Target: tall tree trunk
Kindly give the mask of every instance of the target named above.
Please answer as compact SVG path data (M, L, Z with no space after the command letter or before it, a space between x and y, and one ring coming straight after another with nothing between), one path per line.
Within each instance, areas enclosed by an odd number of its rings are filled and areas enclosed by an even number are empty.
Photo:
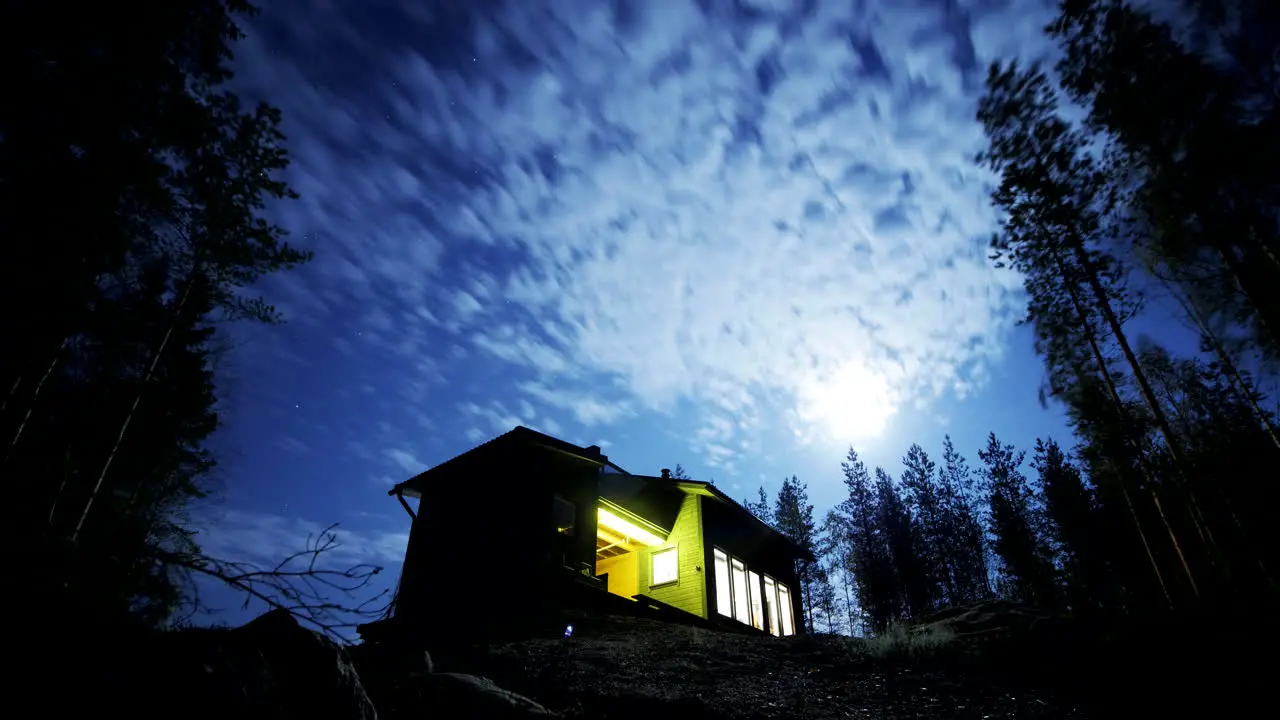
M18 389L21 385L24 375L19 371L9 391L4 399L0 404L0 413L3 413L7 409L8 405L14 398Z
M1165 442L1167 451L1175 465L1176 483L1185 493L1193 521L1212 552L1217 551L1211 530L1206 523L1198 501L1187 480L1189 463L1182 450L1178 439L1152 389L1145 372L1128 341L1122 326L1112 307L1098 274L1082 242L1074 238L1069 244L1106 324L1114 336L1137 383L1144 402L1148 407Z
M1108 461L1114 472L1124 500L1133 520L1147 557L1152 567L1168 608L1172 611L1175 606L1171 595L1142 525L1131 496L1119 470Z
M196 269L193 269L169 324L159 344L153 352L144 375L111 449L82 511L71 536L72 543L76 542L99 494L109 470L118 453L128 429L136 413L142 399L175 330L181 321L193 288L199 279Z
M1266 563L1263 553L1259 551L1251 539L1248 529L1235 510L1231 499L1220 483L1211 483L1217 496L1231 521L1241 541L1248 547L1263 578L1269 587L1276 588L1276 583ZM1202 407L1208 415L1211 423L1219 427L1229 427L1226 419L1210 405L1206 404ZM1183 410L1175 405L1175 410L1180 416ZM1184 425L1190 427L1190 421L1183 421Z
M1089 346L1099 372L1107 389L1125 437L1135 452L1135 457L1149 485L1149 491L1163 525L1172 543L1194 595L1199 598L1199 588L1178 536L1165 511L1161 500L1155 488L1154 478L1142 448L1133 437L1130 430L1132 424L1106 362L1092 327L1082 299L1078 295L1076 286L1061 257L1054 251L1053 256ZM1156 561L1135 511L1133 515L1138 532L1142 535L1144 544L1148 549L1148 555L1162 587L1168 593ZM1130 502L1122 473L1117 472L1116 476L1128 501Z
M36 386L27 407L27 410L17 428L6 452L3 464L7 465L26 427L29 422L42 389L56 367L64 351L70 340L69 336L63 340ZM22 377L13 385L15 390Z
M846 598L846 612L849 636L853 638L855 631L855 614L852 589L853 576L846 563L846 567L842 573L844 591Z
M53 523L59 503L68 483L69 479L71 462L70 460L71 452L71 446L69 442L64 457L63 479L51 505L47 519L47 524L51 532L53 531Z
M1192 301L1173 288L1169 287L1182 309L1196 325L1202 337L1210 347L1217 359L1221 374L1226 378L1241 399L1247 403L1275 446L1280 450L1280 434L1264 410L1260 407L1256 395L1240 373L1237 366L1213 330L1208 326L1208 322L1195 306ZM1170 283L1163 283L1168 287Z

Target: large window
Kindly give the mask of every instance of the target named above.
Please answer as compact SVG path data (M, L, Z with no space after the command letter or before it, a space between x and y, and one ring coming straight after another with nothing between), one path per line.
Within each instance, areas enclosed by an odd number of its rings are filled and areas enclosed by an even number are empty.
M678 553L676 547L670 547L652 552L652 574L651 585L659 585L678 581Z
M721 615L732 618L761 630L767 630L775 636L794 634L790 595L788 587L769 576L749 569L743 560L731 556L719 549L713 549L716 612Z
M783 635L790 635L794 634L792 606L789 590L785 585L778 583L777 586L779 602L780 628Z
M748 588L745 564L736 558L731 560L734 614L735 619L746 624L750 624L750 616L748 598Z
M751 625L757 629L764 631L765 627L763 605L763 600L761 590L761 579L758 573L752 571L748 573L748 581L750 593Z
M715 572L716 606L718 613L732 618L732 603L729 564L728 557L724 552L717 549L714 553Z
M770 633L776 636L780 635L776 584L772 577L765 576L763 580L764 586L764 597L768 622L768 626Z

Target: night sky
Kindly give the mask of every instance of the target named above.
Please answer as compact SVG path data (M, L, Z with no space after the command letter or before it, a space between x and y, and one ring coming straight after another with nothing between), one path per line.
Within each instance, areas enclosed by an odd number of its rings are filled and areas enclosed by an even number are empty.
M316 260L271 278L259 288L289 319L283 327L236 327L234 349L219 362L223 426L215 440L221 500L204 508L214 525L200 537L213 554L269 562L330 521L342 523L342 560L386 564L385 583L395 582L410 520L386 490L392 485L519 424L583 445L598 444L621 467L650 475L677 463L740 499L797 474L821 514L844 493L839 465L848 446L896 475L908 444L918 442L936 456L947 432L973 464L989 430L1025 449L1046 434L1072 444L1061 411L1037 400L1043 370L1022 317L1021 279L987 261L987 242L998 220L987 199L993 178L971 161L984 142L974 115L987 65L996 58L1053 59L1043 27L1052 2L975 0L540 2L407 2L270 0L237 49L237 87L246 96L281 107L293 164L287 177L302 198L268 210Z

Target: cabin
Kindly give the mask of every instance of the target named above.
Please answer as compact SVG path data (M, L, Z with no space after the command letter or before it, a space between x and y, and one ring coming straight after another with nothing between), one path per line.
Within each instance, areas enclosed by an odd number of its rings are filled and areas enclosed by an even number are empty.
M813 557L709 483L672 477L667 469L654 476L629 473L611 462L598 446L580 447L519 425L511 430L391 488L413 521L397 593L388 619L358 628L367 639L390 624L430 635L468 628L487 628L558 605L569 604L610 612L645 607L664 619L779 636L799 634L796 561Z

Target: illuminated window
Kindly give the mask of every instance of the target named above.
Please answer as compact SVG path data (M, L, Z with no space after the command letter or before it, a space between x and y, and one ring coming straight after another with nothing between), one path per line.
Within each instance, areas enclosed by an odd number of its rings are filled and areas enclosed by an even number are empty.
M732 602L728 556L723 551L716 549L714 553L715 573L716 609L721 615L732 617Z
M575 504L556 494L553 499L553 514L554 522L557 532L569 536L575 535L576 515L576 508Z
M678 556L676 546L652 552L652 585L660 585L666 583L675 582L678 578Z
M785 636L794 634L792 607L789 588L772 577L749 569L744 561L731 556L719 549L713 549L716 611L720 614L777 636Z
M750 620L747 581L745 566L742 562L732 558L731 563L734 610L734 618L745 624L750 624Z
M759 574L753 571L748 571L748 582L750 594L751 624L754 628L762 630L765 629L764 622L763 600L762 598Z
M782 635L787 636L794 634L792 606L789 590L784 584L778 582L777 586L779 601L780 627Z
M768 621L768 628L770 633L775 636L780 636L778 611L777 602L777 593L775 581L770 577L766 575L763 579L764 589L764 599Z

